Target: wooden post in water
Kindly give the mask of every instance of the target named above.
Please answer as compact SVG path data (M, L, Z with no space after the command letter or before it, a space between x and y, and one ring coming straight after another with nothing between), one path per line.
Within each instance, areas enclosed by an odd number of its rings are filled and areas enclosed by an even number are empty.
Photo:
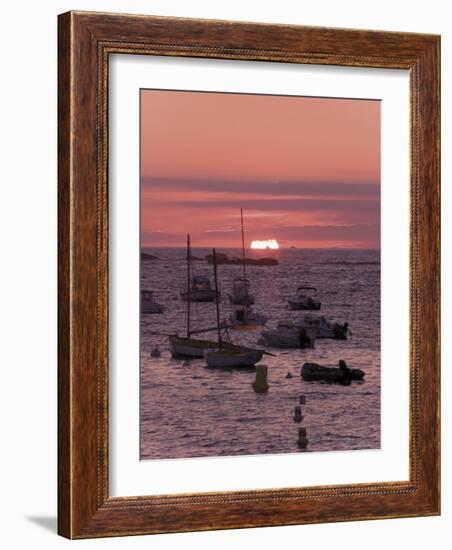
M190 338L190 310L191 298L190 294L191 280L191 259L190 240L190 236L191 235L187 234L187 338Z
M269 387L267 380L268 367L265 365L256 365L256 379L252 384L253 390L257 393L265 393L268 391Z
M219 298L218 285L217 270L216 251L217 250L213 249L213 259L214 273L215 293L216 311L217 321L218 341L218 345L221 350L222 345L221 334L220 321Z
M307 446L309 442L307 436L307 429L304 427L300 427L298 430L298 440L297 442L300 449L306 449Z

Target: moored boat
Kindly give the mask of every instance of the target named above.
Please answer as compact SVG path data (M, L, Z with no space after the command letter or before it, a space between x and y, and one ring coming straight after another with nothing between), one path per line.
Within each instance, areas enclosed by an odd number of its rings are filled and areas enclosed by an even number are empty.
M227 345L223 342L221 334L220 313L220 307L218 297L216 303L217 330L218 338L218 349L213 351L209 350L204 350L204 356L207 366L220 368L243 367L253 367L262 357L265 351L232 345ZM216 252L213 248L213 258L214 274L215 290L218 290L218 282L216 256Z
M170 351L174 359L175 358L203 358L205 351L218 349L218 342L210 340L191 338L193 337L183 337L176 335L172 335L168 337ZM226 349L233 349L238 347L223 341L222 346Z
M211 288L210 280L206 276L202 275L196 275L191 278L190 285L186 290L181 291L181 297L183 301L200 302L214 302L216 295L216 291Z
M284 320L277 323L276 329L267 329L262 331L261 334L266 346L285 348L299 348L303 349L308 348L313 348L315 343L315 333L303 327L299 326L290 320Z
M191 298L192 288L191 281L193 281L191 274L191 265L192 257L191 252L190 235L187 235L187 294L186 298L187 306L186 315L186 325L187 329L185 337L177 335L169 335L168 340L171 353L174 358L204 358L204 350L215 349L218 347L218 341L207 340L203 339L193 338L192 335L210 331L217 330L219 335L222 327L218 321L217 326L211 329L192 330L191 323ZM213 299L218 296L217 292L213 289ZM210 283L207 278L208 283L210 289ZM224 345L230 345L228 342Z
M362 380L366 374L360 369L353 369L347 367L344 361L339 361L339 367L327 367L319 365L315 363L305 363L301 370L301 377L307 381L323 381L338 382L342 383L351 381L352 380Z
M250 305L254 304L255 300L254 296L250 293L249 289L250 285L249 280L245 278L235 278L233 282L232 292L229 296L230 303L236 305Z
M288 300L289 308L292 310L320 310L321 306L321 302L313 296L318 290L314 287L299 286L297 290L296 296L293 298Z
M164 306L155 301L153 295L153 291L149 290L141 290L141 301L140 305L141 313L148 314L158 314L163 313L165 309Z
M230 315L231 329L250 329L257 328L266 324L268 318L264 315L255 311L249 306L236 306L233 310Z
M325 338L342 340L346 340L349 332L349 324L346 322L342 324L337 322L333 322L328 320L323 316L311 314L306 314L296 321L297 326L304 328L315 334L316 338Z
M264 352L263 350L259 350L247 348L240 348L230 349L224 347L213 351L206 350L204 353L204 357L208 367L224 368L245 367L252 367L262 359Z

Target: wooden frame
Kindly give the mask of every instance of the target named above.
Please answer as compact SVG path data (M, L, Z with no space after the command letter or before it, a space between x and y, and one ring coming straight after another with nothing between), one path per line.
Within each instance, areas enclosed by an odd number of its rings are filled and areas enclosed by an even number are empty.
M228 22L82 12L70 12L59 16L59 105L58 168L59 248L58 389L59 409L58 532L65 537L74 538L234 528L399 517L435 515L440 511L439 338L440 171L439 110L440 37L416 34ZM108 60L111 53L180 56L406 69L410 71L411 129L410 328L410 481L383 483L201 494L111 498L108 493L108 188L107 160L108 132L107 120Z

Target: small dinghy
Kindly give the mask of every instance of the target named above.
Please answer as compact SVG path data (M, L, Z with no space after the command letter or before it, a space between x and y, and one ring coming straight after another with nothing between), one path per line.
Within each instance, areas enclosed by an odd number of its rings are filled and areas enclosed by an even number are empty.
M153 297L153 291L149 290L141 290L141 312L145 314L159 314L163 313L165 309L164 306L156 302Z
M282 348L299 348L303 349L308 348L313 348L315 343L315 332L298 325L290 320L284 320L277 323L276 329L265 329L261 334L267 346Z
M310 331L315 334L316 338L325 338L341 340L346 340L349 332L349 326L347 322L342 324L327 320L324 316L320 316L313 314L306 314L296 321L296 325Z
M351 369L347 367L345 361L339 361L339 367L329 367L321 366L315 363L305 363L301 370L301 377L306 381L325 381L343 383L347 383L353 380L362 380L366 374L360 369Z
M313 296L318 290L314 287L299 286L297 290L296 296L293 298L288 300L289 308L292 310L320 310L321 306L321 302Z
M150 354L151 357L154 358L160 358L161 356L161 352L157 344L152 350Z
M248 348L227 349L222 347L223 348L217 350L204 352L204 357L208 367L224 368L247 367L252 367L262 359L264 352L263 350L259 350Z

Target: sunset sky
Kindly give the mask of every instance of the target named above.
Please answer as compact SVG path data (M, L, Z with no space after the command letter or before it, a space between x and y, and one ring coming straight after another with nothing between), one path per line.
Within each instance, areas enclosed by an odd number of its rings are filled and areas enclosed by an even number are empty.
M247 244L254 239L277 239L282 247L307 247L380 248L380 101L173 91L141 90L141 231L142 247L185 246L186 233L190 233L194 247L240 247L240 207L244 211Z

